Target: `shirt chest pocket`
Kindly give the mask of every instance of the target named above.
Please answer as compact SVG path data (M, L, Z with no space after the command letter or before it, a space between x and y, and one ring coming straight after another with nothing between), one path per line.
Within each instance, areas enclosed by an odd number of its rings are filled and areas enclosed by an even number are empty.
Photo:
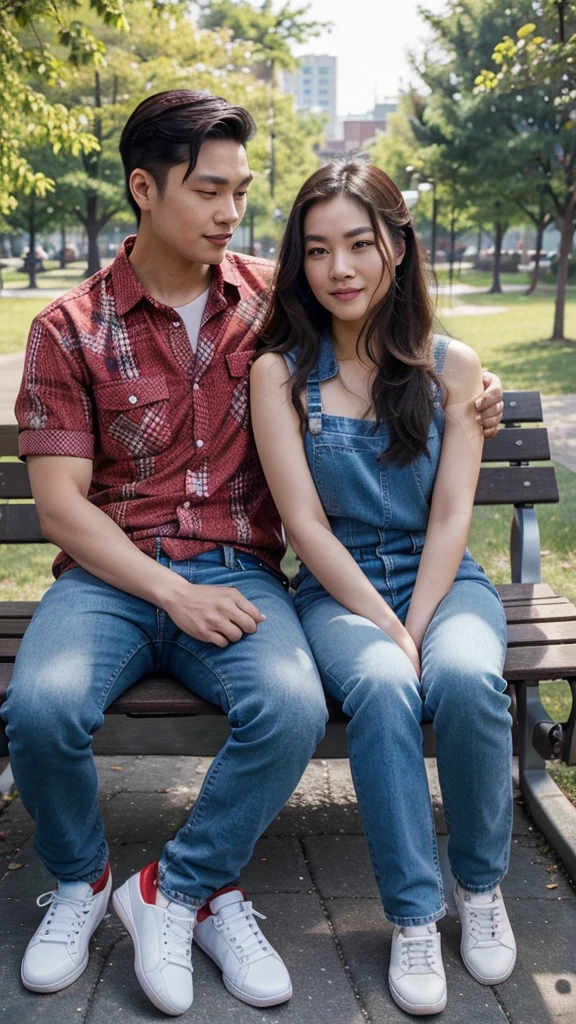
M229 375L232 380L232 396L230 406L231 415L243 429L247 429L249 425L249 396L248 392L249 370L257 352L252 349L239 352L229 353L225 356Z
M157 454L169 447L172 437L169 409L169 395L167 382L164 374L151 377L142 377L134 380L101 384L94 387L94 397L100 425L100 441L103 452L108 452L116 457L129 455L135 458Z

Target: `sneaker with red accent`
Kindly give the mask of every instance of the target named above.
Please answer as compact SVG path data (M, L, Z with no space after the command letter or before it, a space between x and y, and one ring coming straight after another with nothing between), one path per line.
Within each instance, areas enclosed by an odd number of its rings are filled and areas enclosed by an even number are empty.
M48 909L41 923L27 946L21 966L21 977L24 987L35 992L50 993L60 991L73 983L84 971L89 963L89 940L106 913L112 884L110 869L107 863L104 873L96 883L90 884L82 881L58 882L54 890L38 897L37 904Z
M255 918L265 919L263 915L255 911L242 890L235 887L219 890L197 913L194 940L214 961L221 970L224 984L228 991L242 1001L253 1006L273 1006L287 1001L292 996L292 987L287 968L278 954L264 936Z
M157 879L157 862L153 862L133 876L113 893L113 907L133 940L135 953L134 967L137 978L146 995L157 1008L169 1015L180 1015L188 1010L193 1000L191 948L195 911L183 905L163 899L163 906L155 905L158 892Z

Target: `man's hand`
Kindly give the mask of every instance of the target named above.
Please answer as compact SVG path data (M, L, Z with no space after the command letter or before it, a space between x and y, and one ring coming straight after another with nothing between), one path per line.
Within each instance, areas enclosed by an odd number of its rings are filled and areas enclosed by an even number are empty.
M244 634L250 634L256 632L258 625L265 620L265 616L235 588L225 586L192 584L182 580L183 587L178 589L177 593L163 602L162 606L174 622L182 631L199 640L210 643L222 648L233 642L240 640Z
M484 437L489 438L494 437L502 417L503 405L502 385L499 376L483 369L482 374L483 378L484 394L475 400L475 404L478 411L477 419L481 425Z

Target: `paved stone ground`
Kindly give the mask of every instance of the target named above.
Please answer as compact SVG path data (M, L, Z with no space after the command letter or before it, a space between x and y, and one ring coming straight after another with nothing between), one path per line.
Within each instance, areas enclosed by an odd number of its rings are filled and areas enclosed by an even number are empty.
M386 982L391 926L384 919L369 862L347 761L312 762L295 794L259 843L241 880L256 908L268 916L263 929L285 958L293 977L294 995L288 1005L260 1010L239 1003L224 989L217 969L199 949L194 952L195 1004L182 1020L206 1024L398 1024L410 1018L391 1003ZM449 993L449 1004L441 1019L444 1024L572 1024L576 1019L576 895L548 847L526 817L517 797L510 871L503 888L519 945L518 965L510 980L497 988L481 987L467 974L459 958L459 928L452 901L446 855L446 833L433 761L429 769L450 912L441 924ZM40 997L21 988L18 966L26 943L42 916L34 899L53 884L32 849L31 823L17 798L0 819L0 1020L9 1024L110 1024L117 1021L126 1024L166 1019L143 996L132 969L132 944L112 910L94 936L89 968L74 985L58 994ZM117 885L158 854L165 840L184 822L210 761L198 758L99 758L102 808L111 849L111 863Z

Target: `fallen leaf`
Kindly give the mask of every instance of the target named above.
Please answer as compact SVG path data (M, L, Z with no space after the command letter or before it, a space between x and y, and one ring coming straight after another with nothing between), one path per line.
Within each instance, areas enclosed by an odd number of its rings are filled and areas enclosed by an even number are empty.
M546 887L548 889L555 889L559 886L558 885L557 883L549 883L551 884L547 884Z
M23 864L18 862L10 862L8 865L8 870L17 870L23 867Z
M123 769L123 767L119 766L111 766L111 770L116 771L122 771Z
M170 791L166 788L156 788L155 791L157 793L164 794L169 792Z

